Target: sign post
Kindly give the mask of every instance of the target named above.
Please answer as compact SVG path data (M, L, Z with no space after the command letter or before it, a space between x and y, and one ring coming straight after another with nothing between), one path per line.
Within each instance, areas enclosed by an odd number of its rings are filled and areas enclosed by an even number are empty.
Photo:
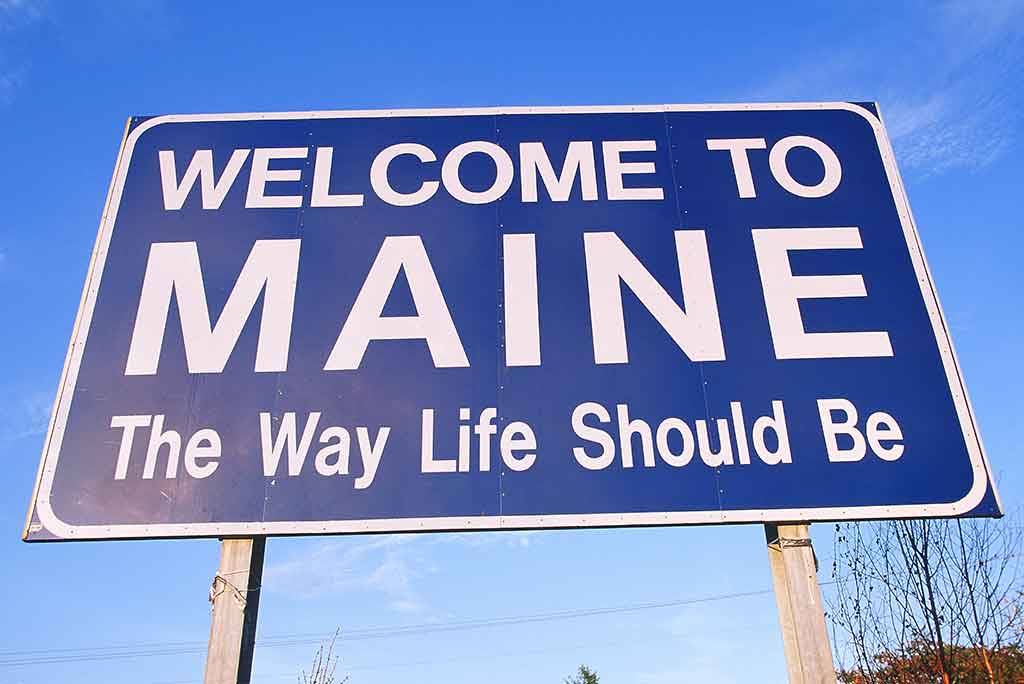
M836 681L820 589L817 578L817 562L812 546L808 524L765 524L768 553L785 652L790 684L834 684Z
M250 680L257 627L257 621L266 541L265 537L222 539L219 567L211 585L209 598L212 605L211 626L204 680L204 684L248 684Z

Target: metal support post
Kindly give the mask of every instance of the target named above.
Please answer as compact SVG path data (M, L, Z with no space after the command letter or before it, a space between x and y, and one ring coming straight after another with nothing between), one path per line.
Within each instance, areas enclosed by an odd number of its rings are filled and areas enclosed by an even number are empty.
M811 543L808 524L766 524L765 529L768 551L786 658L790 684L835 684L836 680L820 589L817 579L817 564Z
M204 681L205 684L250 684L266 538L222 539L219 568L211 586L209 599L212 605L211 627Z

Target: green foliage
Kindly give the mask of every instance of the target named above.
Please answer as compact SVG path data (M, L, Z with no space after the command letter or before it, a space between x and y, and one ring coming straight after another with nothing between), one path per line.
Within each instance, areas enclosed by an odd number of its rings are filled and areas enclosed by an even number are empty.
M599 676L586 665L580 665L576 673L565 680L565 684L599 684Z

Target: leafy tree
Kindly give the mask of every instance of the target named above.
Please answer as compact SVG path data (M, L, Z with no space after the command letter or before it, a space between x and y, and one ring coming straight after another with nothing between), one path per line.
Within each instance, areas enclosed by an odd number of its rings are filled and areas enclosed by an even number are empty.
M870 672L858 668L838 672L838 681L842 684L870 684L874 682L885 682L895 684L942 684L945 680L958 684L989 684L993 681L1008 684L1024 683L1024 652L1018 644L985 650L984 655L976 648L964 646L948 646L944 661L957 664L957 670L952 679L946 680L939 660L934 657L931 647L920 642L914 642L905 647L901 655L882 653L874 656L874 669Z
M599 684L599 676L586 665L580 665L576 673L565 680L565 684Z

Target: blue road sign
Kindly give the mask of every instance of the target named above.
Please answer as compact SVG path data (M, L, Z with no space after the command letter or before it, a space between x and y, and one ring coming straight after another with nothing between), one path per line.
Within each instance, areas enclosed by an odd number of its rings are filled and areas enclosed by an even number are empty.
M48 434L25 534L31 540L717 523L1001 514L971 410L887 137L873 105L818 104L439 110L164 116L132 119L119 157Z

